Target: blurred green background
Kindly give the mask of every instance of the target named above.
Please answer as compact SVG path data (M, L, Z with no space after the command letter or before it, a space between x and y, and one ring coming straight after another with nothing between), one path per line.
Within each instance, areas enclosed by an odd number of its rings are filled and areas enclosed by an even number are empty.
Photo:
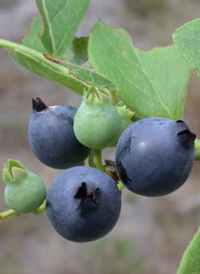
M123 191L121 216L118 223L109 235L98 241L85 244L78 244L62 239L53 229L50 225L46 215L36 216L29 214L18 217L13 217L0 223L0 274L34 274L38 273L49 274L84 274L88 273L99 274L175 274L184 251L200 224L200 191L199 180L200 176L199 163L195 163L192 173L185 185L174 193L162 198L148 198L135 195L125 190ZM0 49L0 167L2 168L8 159L18 159L30 170L38 174L44 181L47 188L55 177L60 171L54 170L43 165L35 157L29 148L27 134L29 118L31 111L31 98L39 96L49 105L66 104L78 107L81 101L81 97L56 84L30 73L12 61L6 51ZM93 23L99 18L112 27L124 27L130 34L135 46L143 50L147 50L157 46L164 46L172 44L172 34L176 28L193 19L199 17L200 1L196 0L109 0L92 0L85 18L78 31L77 36L88 36ZM27 34L32 17L38 15L34 0L0 0L0 38L19 42L21 37ZM192 131L200 138L199 108L200 104L200 81L192 73L185 106L184 119ZM3 195L5 185L1 178L0 183L0 211L7 210ZM105 159L114 159L114 150L106 149L103 155Z

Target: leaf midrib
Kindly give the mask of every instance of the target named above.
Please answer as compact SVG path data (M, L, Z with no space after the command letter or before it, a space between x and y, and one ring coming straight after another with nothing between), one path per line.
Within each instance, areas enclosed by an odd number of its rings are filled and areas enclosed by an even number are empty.
M52 44L53 54L55 57L57 52L56 49L55 42L53 38L52 24L51 24L50 20L46 6L46 1L44 0L42 0L42 4L44 12L44 16L45 15L49 30L49 36Z

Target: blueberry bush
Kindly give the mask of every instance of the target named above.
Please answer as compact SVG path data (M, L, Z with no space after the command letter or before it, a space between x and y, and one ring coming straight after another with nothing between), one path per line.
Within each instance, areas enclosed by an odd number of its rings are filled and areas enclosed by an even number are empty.
M87 242L96 240L108 234L117 223L121 209L121 198L124 187L136 194L146 196L160 196L172 193L184 184L189 176L195 161L200 160L200 142L182 119L189 78L190 69L200 78L199 44L200 40L200 19L196 19L175 30L173 35L174 45L157 48L145 52L135 48L127 32L121 28L112 28L98 20L94 25L89 37L79 38L75 37L78 28L83 19L91 0L35 0L41 16L33 18L29 34L22 38L20 44L0 39L0 47L5 49L16 62L30 71L70 89L82 97L82 102L78 109L72 106L62 105L48 106L38 97L32 99L32 111L27 131L30 148L38 159L46 166L57 169L65 169L54 179L47 192L43 182L39 176L29 171L17 160L9 160L3 171L3 179L6 183L5 194L5 201L10 210L0 213L0 220L25 213L41 214L45 212L54 229L65 239L77 242ZM185 253L179 267L178 274L200 273L199 249L200 231L198 231ZM101 152L106 147L115 147L115 160L102 161Z

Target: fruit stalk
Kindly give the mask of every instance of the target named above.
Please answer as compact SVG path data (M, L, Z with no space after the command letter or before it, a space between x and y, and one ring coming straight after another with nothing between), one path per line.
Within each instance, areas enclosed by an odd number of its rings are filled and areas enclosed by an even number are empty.
M104 171L104 168L102 163L101 150L94 149L94 154L95 158L96 168L102 171Z
M43 203L39 208L32 212L32 213L36 215L40 215L44 213L46 210L46 198Z
M89 156L88 162L90 167L92 167L96 168L96 165L94 161L94 150L92 150Z
M195 142L195 151L200 151L200 140L198 139L196 139Z
M125 188L125 187L120 180L118 184L117 185L117 186L120 192L121 191Z
M18 212L12 209L10 209L4 212L0 213L0 221L4 221L3 220L14 215L16 215L20 216L21 214Z
M118 97L117 98L117 94L116 90L110 90L109 92L109 96L112 104L114 105L118 103L120 101Z
M200 151L195 151L195 161L200 161Z
M198 139L196 139L195 142L195 161L199 161L200 159L200 140Z

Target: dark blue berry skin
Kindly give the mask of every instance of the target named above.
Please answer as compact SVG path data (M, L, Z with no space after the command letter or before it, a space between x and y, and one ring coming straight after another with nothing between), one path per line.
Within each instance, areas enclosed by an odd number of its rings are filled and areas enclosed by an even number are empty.
M33 152L38 159L44 164L50 167L58 169L65 169L76 165L80 165L88 156L91 150L85 146L80 143L76 138L73 129L73 123L75 114L77 110L76 108L64 105L57 106L51 107L46 106L41 99L38 97L33 100L33 109L32 113L30 117L29 128L28 134L29 144Z
M111 231L119 218L121 205L121 195L114 180L108 175L103 172L91 167L82 166L78 167L74 167L62 172L55 178L47 192L46 203L46 209L47 215L54 229L64 238L75 242L87 242L96 240L104 236Z
M194 142L196 135L190 132L184 121L175 121L163 118L158 118L150 117L138 121L129 126L120 137L116 149L115 163L117 172L123 184L131 191L138 194L146 196L159 196L168 194L176 190L185 182L189 175L194 162Z

